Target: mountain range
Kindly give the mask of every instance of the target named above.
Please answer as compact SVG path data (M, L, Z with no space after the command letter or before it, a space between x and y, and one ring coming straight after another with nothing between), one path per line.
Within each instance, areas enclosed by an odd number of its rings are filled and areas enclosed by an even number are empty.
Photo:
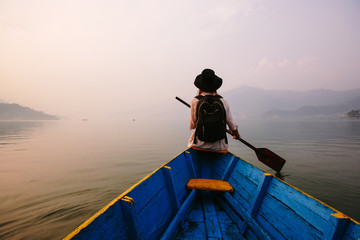
M267 90L245 86L222 93L222 94L229 102L233 115L237 118L311 118L318 117L335 118L341 115L345 115L350 111L360 109L360 88L346 91L336 91L321 89L306 91Z
M0 101L0 120L55 120L59 119L58 117L51 115L45 113L41 111L37 111L32 109L31 108L22 106L18 104L12 103L13 104L7 103L1 103Z
M220 92L221 95L229 102L233 116L238 119L257 118L273 118L287 119L310 118L338 118L341 116L346 116L351 110L360 110L360 88L343 91L337 91L321 89L305 91L281 90L266 90L247 86L243 86L229 91ZM18 104L14 104L5 103L0 100L0 120L53 120L60 119L56 116L50 115L43 112L34 110L28 107L24 107ZM162 107L150 108L148 106L140 109L134 109L135 112L143 112L147 117L174 118L188 118L188 110L180 103L174 103L176 100L166 101ZM189 98L184 100L190 102Z

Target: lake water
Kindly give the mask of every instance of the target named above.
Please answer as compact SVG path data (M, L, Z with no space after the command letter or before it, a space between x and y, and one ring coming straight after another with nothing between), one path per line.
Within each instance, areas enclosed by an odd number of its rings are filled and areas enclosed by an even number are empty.
M174 121L156 120L135 120L130 119L110 122L102 121L71 121L21 122L0 122L0 239L61 239L104 206L153 170L185 149L189 134L186 119ZM350 120L306 121L245 121L238 121L240 133L243 138L257 147L266 147L287 160L280 177L291 184L355 219L360 221L360 121ZM230 151L269 172L275 173L257 160L256 156L252 150L235 140L230 140Z

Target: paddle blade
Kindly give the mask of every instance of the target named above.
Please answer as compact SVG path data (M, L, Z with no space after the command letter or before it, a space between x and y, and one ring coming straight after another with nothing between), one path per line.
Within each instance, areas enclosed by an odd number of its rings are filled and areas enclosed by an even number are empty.
M280 172L286 161L286 160L274 153L270 150L266 148L257 148L256 147L255 152L259 160L277 172Z

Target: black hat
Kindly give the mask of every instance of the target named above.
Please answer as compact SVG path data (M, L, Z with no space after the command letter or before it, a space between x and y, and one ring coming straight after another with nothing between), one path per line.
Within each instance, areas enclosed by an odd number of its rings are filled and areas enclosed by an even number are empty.
M201 74L197 76L194 82L194 85L201 90L207 92L214 92L219 88L221 87L222 83L222 79L215 75L215 72L211 69L204 69Z

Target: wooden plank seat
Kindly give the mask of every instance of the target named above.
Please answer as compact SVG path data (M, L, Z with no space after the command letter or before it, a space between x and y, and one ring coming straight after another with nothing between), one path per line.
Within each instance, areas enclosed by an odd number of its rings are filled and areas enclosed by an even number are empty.
M226 181L221 180L209 179L197 179L194 178L190 179L186 186L188 189L203 190L211 191L226 192L233 192L234 190L232 186Z

